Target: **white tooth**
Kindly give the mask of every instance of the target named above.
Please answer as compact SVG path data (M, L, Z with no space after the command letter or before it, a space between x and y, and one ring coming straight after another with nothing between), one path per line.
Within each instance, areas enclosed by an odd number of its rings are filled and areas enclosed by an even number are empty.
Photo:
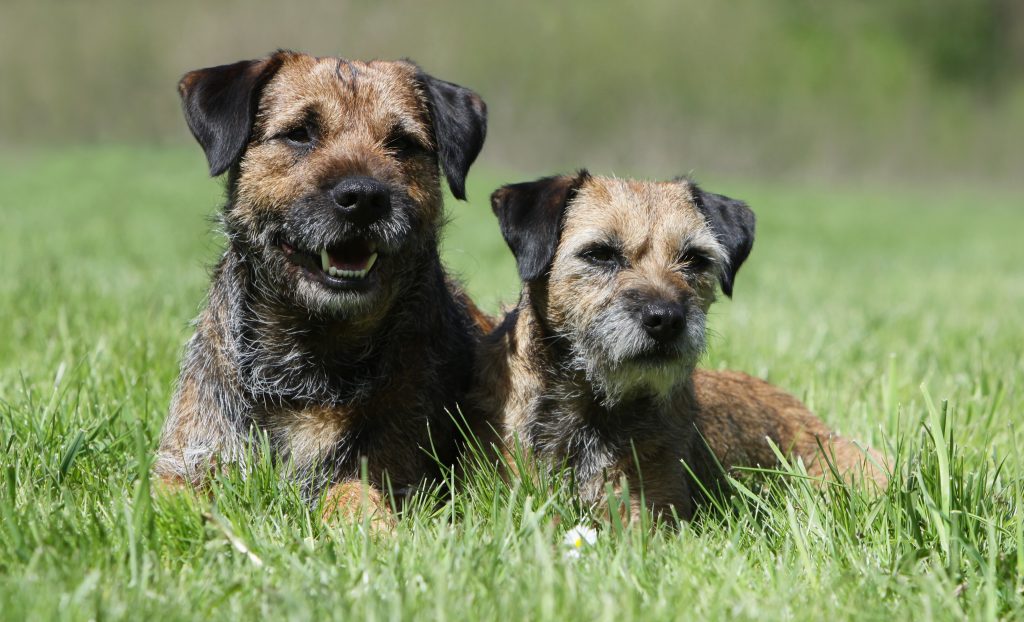
M322 271L328 271L330 267L330 258L328 253L326 249L322 249L321 251Z
M378 256L377 252L373 252L370 256L366 267L363 272L367 274L373 266Z
M339 271L335 268L333 267L329 267L328 269L328 273L332 276L337 276Z

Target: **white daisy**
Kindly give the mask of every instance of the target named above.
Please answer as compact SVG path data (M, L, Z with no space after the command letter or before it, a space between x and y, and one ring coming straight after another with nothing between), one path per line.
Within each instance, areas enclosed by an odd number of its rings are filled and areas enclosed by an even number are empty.
M581 550L586 546L591 546L595 544L597 539L597 531L591 527L584 524L580 524L572 528L565 534L563 542L568 549L565 554L565 557L570 559L579 558L581 554Z

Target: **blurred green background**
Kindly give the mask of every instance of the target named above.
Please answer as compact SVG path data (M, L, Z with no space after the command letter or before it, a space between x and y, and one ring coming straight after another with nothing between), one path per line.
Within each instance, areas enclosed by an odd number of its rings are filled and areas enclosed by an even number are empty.
M133 0L2 0L0 14L0 146L80 143L183 144L191 140L181 119L174 84L189 69L263 55L279 47L354 58L412 57L435 75L478 89L491 107L491 130L481 167L534 174L583 166L656 176L693 172L728 176L863 179L977 179L987 182L1011 181L1024 166L1024 2L1017 0L901 0L828 3L805 0L658 1L629 3L592 0L557 3L530 0L502 3L455 0L362 2L313 0L308 2L184 0L162 3Z
M1024 619L1024 454L1024 322L1024 182L1024 2L1020 0L871 0L837 3L786 0L518 3L440 2L0 0L0 620L209 619L680 619L818 620L975 619ZM224 243L211 221L225 193L181 119L175 84L185 70L264 55L279 47L357 58L410 56L437 76L478 89L491 107L489 139L468 180L468 204L450 201L443 250L446 264L488 312L515 300L520 283L486 200L496 185L586 165L596 172L662 178L692 172L707 189L747 200L759 217L755 250L737 278L735 298L712 306L706 367L749 371L797 395L837 431L894 453L902 440L930 449L898 466L894 493L863 507L851 497L766 496L766 512L749 524L723 519L663 540L601 538L598 557L562 563L556 524L531 511L532 497L459 496L459 521L423 516L378 543L345 528L326 537L281 486L222 486L199 506L150 506L147 469L175 382L182 349ZM245 541L267 564L256 568L236 544Z

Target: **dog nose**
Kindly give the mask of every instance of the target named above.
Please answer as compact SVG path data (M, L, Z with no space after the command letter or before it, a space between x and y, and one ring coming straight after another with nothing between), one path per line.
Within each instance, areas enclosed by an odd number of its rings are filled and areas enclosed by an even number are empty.
M329 195L343 217L358 224L369 224L384 217L391 207L390 193L386 185L374 179L367 177L350 177L340 181L329 191Z
M647 334L654 339L660 342L668 342L679 336L685 325L684 310L680 304L666 302L660 302L646 304L641 310L641 322Z

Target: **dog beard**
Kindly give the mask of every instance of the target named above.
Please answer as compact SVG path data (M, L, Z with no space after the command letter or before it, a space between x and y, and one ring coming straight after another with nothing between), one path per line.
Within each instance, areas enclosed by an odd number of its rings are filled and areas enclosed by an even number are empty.
M235 219L229 211L221 220L221 227L236 248L241 249L256 291L264 301L277 305L302 309L317 319L356 319L380 314L407 281L418 259L437 242L437 226L432 231L418 217L420 208L402 188L395 186L390 188L391 204L387 217L364 226L356 226L338 219L319 196L305 197L286 209L282 209L283 216L258 218L250 222ZM380 252L381 257L370 274L365 288L348 290L329 287L312 278L282 252L282 242L294 247L302 254L312 255L316 267L321 263L319 251L352 242L360 239Z
M584 374L605 406L611 407L625 399L638 395L652 395L666 400L676 387L688 378L705 350L705 314L698 309L687 309L686 330L677 342L667 347L658 344L646 334L633 311L612 305L603 312L580 334L563 334L572 345L571 367Z

